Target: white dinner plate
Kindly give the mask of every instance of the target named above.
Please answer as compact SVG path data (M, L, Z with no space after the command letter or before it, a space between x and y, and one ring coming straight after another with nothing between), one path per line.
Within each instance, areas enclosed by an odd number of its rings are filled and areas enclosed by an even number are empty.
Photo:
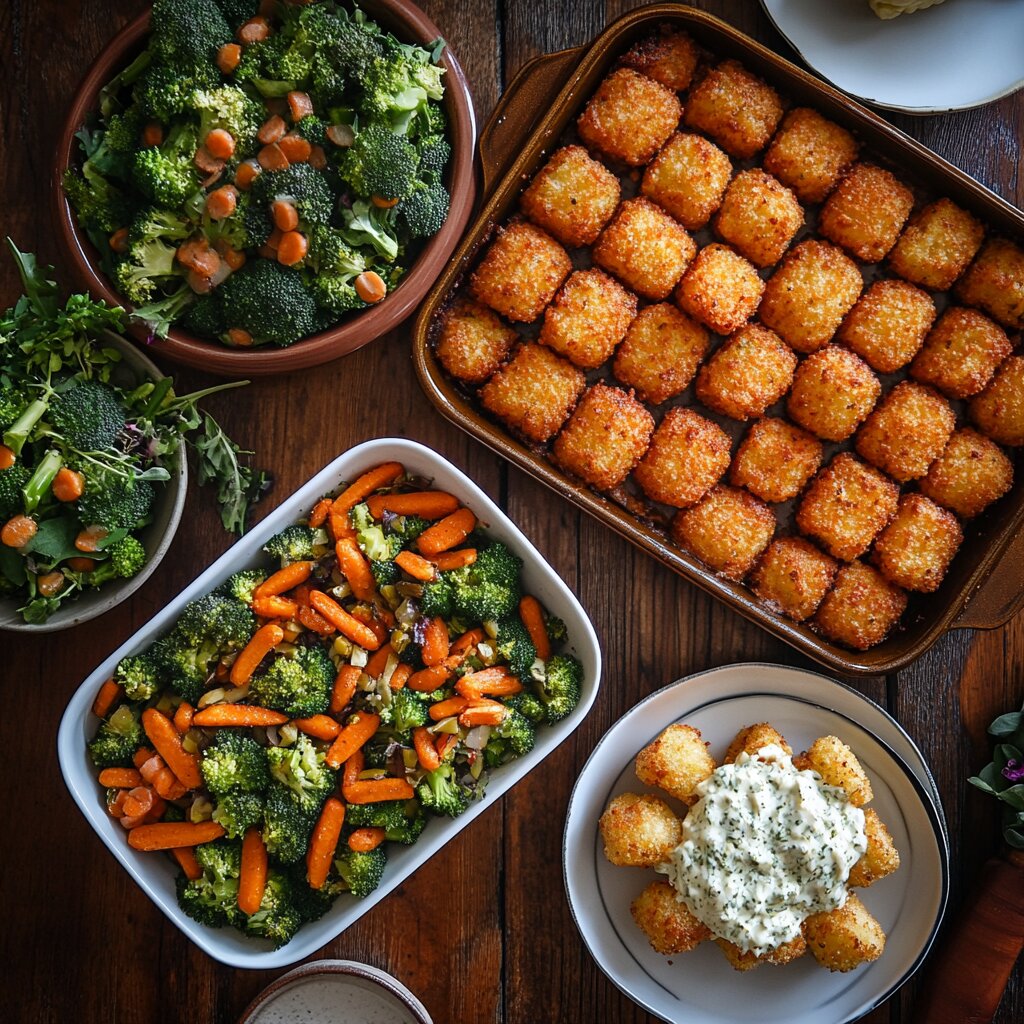
M872 12L866 0L760 0L774 24L810 66L842 90L878 106L915 114L937 113L979 106L1000 98L1024 85L1024 4L1017 0L948 0L937 6L884 21Z
M927 954L941 922L948 896L948 842L936 786L919 751L899 725L881 708L851 688L815 673L777 665L739 663L684 678L654 693L619 720L599 742L578 779L569 806L562 856L568 899L582 937L598 965L624 993L663 1020L701 1024L843 1024L857 1020L886 999L912 975ZM734 971L714 943L705 943L689 954L667 958L655 953L629 913L632 900L658 875L652 870L613 866L606 859L596 823L611 797L622 792L659 792L638 782L633 770L634 755L673 721L697 726L718 760L739 728L765 720L776 727L795 750L804 749L821 735L836 735L851 747L867 771L875 793L871 805L889 828L902 860L898 871L857 893L888 935L885 950L880 959L846 974L833 974L817 965L810 955L782 967L764 966L742 975Z

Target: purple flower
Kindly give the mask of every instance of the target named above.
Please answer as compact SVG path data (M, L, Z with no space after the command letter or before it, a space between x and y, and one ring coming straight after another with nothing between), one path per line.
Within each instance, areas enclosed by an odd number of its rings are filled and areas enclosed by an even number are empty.
M1002 776L1012 783L1017 783L1024 782L1024 763L1018 762L1015 758L1010 758L1002 771Z

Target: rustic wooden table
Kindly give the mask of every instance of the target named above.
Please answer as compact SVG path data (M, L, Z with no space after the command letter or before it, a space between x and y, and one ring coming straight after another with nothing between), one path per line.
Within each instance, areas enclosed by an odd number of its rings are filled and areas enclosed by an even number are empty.
M358 923L316 955L366 961L393 973L420 996L438 1024L502 1021L635 1022L651 1020L600 973L577 934L564 898L560 862L563 823L571 785L599 737L642 697L683 674L747 659L807 665L806 659L683 581L457 431L432 410L413 377L408 329L400 329L343 361L290 377L266 379L208 404L234 436L257 450L277 480L261 515L336 454L369 437L401 434L429 444L471 474L504 507L568 582L592 616L604 647L606 677L587 723L541 767ZM3 1019L22 1021L140 1022L231 1021L278 972L231 970L206 957L166 920L111 858L72 803L61 780L55 754L56 731L66 700L83 677L227 546L209 495L192 490L170 556L127 606L77 629L32 640L5 634L0 641L5 706L0 751L0 777L8 779L0 869L4 923L0 943ZM1024 616L997 631L949 633L926 657L897 675L850 681L893 713L924 750L942 794L953 847L953 909L959 906L999 841L996 808L965 783L987 758L985 726L997 712L1018 707L1024 692ZM0 5L0 108L4 154L0 163L1 229L67 274L51 213L52 159L61 119L77 82L101 47L144 4L10 0ZM586 42L632 4L629 0L544 2L532 0L425 0L423 6L440 26L466 69L481 123L516 70L533 55ZM1024 92L975 111L927 118L893 117L898 125L1019 207L1024 199L1019 127L1024 120ZM794 57L754 0L694 0L771 47ZM1024 1020L1024 971L1018 969L996 1020L1001 1024ZM915 995L913 984L867 1019L875 1024L907 1020ZM18 295L15 270L6 259L0 267L0 302ZM212 382L201 373L181 372L181 383L193 388Z

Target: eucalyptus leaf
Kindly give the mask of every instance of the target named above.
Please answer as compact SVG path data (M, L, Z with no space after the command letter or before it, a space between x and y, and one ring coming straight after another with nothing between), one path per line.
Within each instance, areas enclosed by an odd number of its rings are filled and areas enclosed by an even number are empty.
M995 737L1002 738L1007 738L1012 736L1021 726L1024 713L1020 712L1011 712L1000 716L993 721L988 729L989 734Z
M996 790L987 782L983 780L980 776L973 776L968 779L968 782L983 792L992 795L998 795Z
M1013 828L1004 829L1004 840L1012 847L1016 849L1024 849L1024 836L1018 831Z
M979 773L978 778L987 785L992 793L996 795L1010 785L1009 781L1003 776L999 766L992 762L984 766Z
M1019 812L1024 810L1024 784L1016 784L1011 786L999 793L999 799L1001 800Z
M994 760L1003 768L1012 760L1019 764L1024 758L1019 748L1011 744L997 744L994 749Z

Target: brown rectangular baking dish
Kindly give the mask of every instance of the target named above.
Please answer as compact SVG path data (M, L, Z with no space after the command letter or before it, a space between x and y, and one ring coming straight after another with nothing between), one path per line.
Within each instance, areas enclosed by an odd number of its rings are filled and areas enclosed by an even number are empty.
M914 183L936 196L945 195L978 215L990 229L1024 240L1024 215L989 190L865 108L713 16L682 5L658 4L632 11L613 23L589 46L538 57L526 64L506 91L479 139L485 197L483 207L422 307L414 328L414 360L422 387L441 412L453 422L672 569L814 659L841 672L859 674L894 672L919 657L947 630L957 628L996 628L1015 614L1024 602L1024 487L1019 479L1011 493L967 527L964 543L940 589L930 595L915 595L899 626L882 644L862 653L837 646L810 630L767 609L744 587L715 575L656 528L569 476L482 414L436 362L431 342L436 315L451 299L495 227L511 215L522 187L540 167L616 59L638 38L669 22L687 30L700 45L717 55L739 59L796 104L812 106L858 134L868 149L911 177Z

